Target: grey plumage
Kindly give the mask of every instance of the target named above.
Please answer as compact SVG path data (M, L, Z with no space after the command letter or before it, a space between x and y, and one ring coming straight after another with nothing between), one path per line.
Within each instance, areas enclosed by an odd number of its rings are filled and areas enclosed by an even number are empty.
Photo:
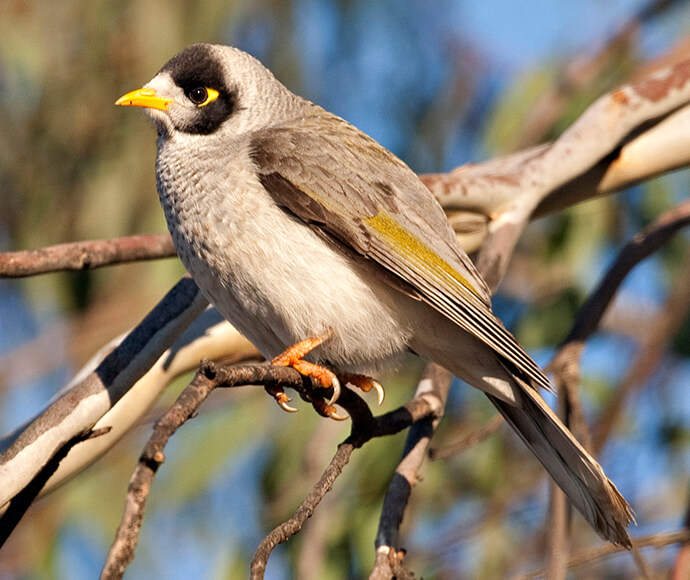
M305 337L333 332L332 337L313 352L314 360L344 371L372 371L407 349L444 366L485 393L529 447L591 525L606 539L630 547L626 527L632 519L631 510L595 460L582 448L539 396L537 388L549 388L548 379L491 312L489 290L456 240L442 209L414 173L400 160L350 124L286 90L257 60L234 48L196 44L173 58L143 90L126 95L117 103L146 106L159 132L157 168L159 196L180 258L210 301L269 359Z

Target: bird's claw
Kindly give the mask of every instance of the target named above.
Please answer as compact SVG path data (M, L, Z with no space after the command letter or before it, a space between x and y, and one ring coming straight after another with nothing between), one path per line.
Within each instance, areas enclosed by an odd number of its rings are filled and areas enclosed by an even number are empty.
M383 402L385 397L385 392L381 383L371 377L359 374L342 374L341 378L344 383L349 384L357 388L366 393L370 392L373 389L377 395L377 402L379 407Z
M339 414L337 409L335 406L328 403L322 399L318 399L311 401L313 406L317 413L324 417L332 419L338 421L344 421L348 419L348 415L343 415Z
M349 415L342 415L338 413L336 408L333 406L329 405L330 409L333 409L328 411L328 413L327 417L338 422L345 421L349 418Z
M280 408L284 411L290 413L294 413L298 411L298 408L293 407L288 404L291 400L285 392L281 388L276 388L266 387L265 390L273 397Z

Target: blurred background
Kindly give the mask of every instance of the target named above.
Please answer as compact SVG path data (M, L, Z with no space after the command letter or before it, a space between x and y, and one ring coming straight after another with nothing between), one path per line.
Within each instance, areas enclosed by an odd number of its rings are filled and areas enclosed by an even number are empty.
M208 0L204 1L0 0L0 251L36 248L63 242L166 230L154 182L155 132L142 114L112 106L117 97L149 80L167 59L189 43L200 41L233 44L259 57L289 88L354 123L404 159L417 172L442 172L555 138L599 95L652 69L690 56L690 6L689 2L625 0L423 1L376 0ZM127 578L242 578L259 539L293 512L320 474L349 426L320 419L303 405L298 416L284 414L258 389L215 394L173 440L152 492L138 550ZM688 235L684 234L632 271L601 331L586 346L583 363L583 398L588 419L595 425L620 400L623 411L595 435L604 469L638 512L635 536L679 529L687 506L690 465L690 324L687 317ZM543 471L506 428L458 457L427 463L412 499L402 532L410 567L425 578L502 578L532 570L543 562L548 487ZM53 274L24 280L0 280L0 432L7 433L36 412L103 343L137 323L184 272L173 259L78 273ZM610 198L588 202L530 225L495 302L495 311L542 365L567 333L577 309L611 263L621 245L656 216L688 196L688 172L665 176ZM153 420L187 382L173 385L157 409L99 463L33 507L0 554L0 578L96 578L120 519L128 480ZM365 578L374 561L373 544L382 497L403 446L404 435L371 442L359 451L305 530L271 556L267 578ZM458 384L434 446L441 448L484 425L493 412L482 395ZM423 364L410 358L386 381L385 411L409 399ZM632 557L620 555L573 572L573 578L631 578ZM668 569L678 548L645 552L655 570ZM575 517L575 548L598 544L596 536Z

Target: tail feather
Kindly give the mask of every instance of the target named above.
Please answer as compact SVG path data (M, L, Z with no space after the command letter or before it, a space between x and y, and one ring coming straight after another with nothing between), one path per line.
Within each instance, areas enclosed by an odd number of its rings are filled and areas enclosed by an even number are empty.
M539 460L576 508L597 532L604 538L629 549L632 544L626 527L635 519L632 510L615 486L606 476L597 461L583 448L536 391L517 376L512 375L520 388L515 389L518 400L516 406L489 394L486 395Z
M454 325L448 320L427 310L422 313L425 317L409 346L414 352L447 368L455 375L484 392L545 468L581 514L602 537L630 549L631 541L626 528L634 520L632 510L597 462L579 443L546 403L521 370L475 337Z

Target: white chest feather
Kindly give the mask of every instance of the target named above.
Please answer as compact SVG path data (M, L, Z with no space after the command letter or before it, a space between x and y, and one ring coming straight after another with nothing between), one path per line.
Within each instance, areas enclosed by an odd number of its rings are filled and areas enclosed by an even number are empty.
M266 357L272 357L299 340L334 329L334 337L321 346L317 354L320 359L346 369L371 368L405 348L413 331L405 309L408 299L364 272L362 268L318 235L308 226L277 206L255 176L249 158L241 153L224 160L181 158L164 153L159 156L158 178L161 201L176 248L184 264L206 296L231 323L250 339Z

